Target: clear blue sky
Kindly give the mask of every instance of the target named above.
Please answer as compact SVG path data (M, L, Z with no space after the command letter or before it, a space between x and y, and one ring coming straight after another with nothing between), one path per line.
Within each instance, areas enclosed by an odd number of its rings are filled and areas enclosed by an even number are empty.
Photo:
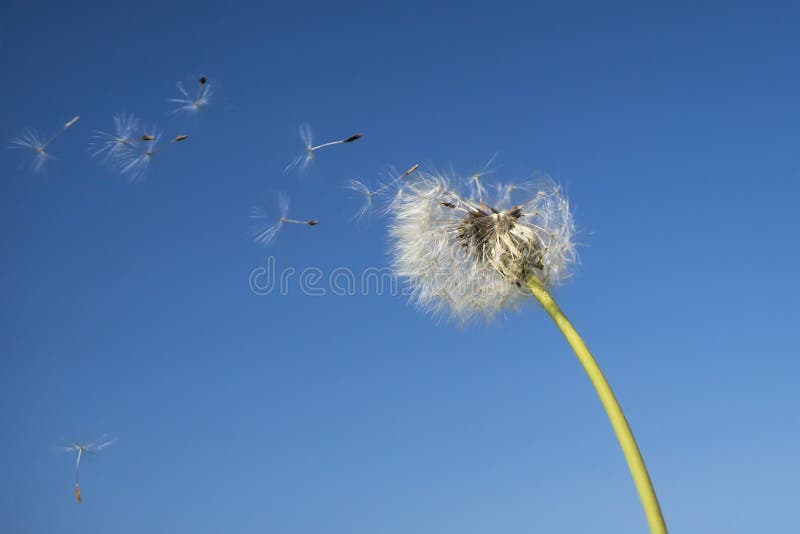
M517 6L494 1L481 8L403 2L272 5L109 3L74 8L62 2L9 2L0 7L0 139L4 144L28 126L51 132L77 113L82 119L51 147L55 157L44 176L22 170L19 151L0 150L0 417L4 459L0 466L0 530L18 533L264 532L297 533L642 533L647 527L622 455L595 394L562 338L534 303L488 327L462 328L432 320L397 296L306 296L293 285L288 295L255 296L248 287L249 273L274 254L278 267L359 268L387 265L385 219L351 220L360 203L342 187L352 177L374 180L387 163L403 168L415 162L471 173L497 152L498 178L516 180L547 172L565 186L575 207L583 264L556 296L590 345L615 389L638 438L672 532L717 533L788 532L797 525L799 413L797 210L800 170L800 52L795 9L772 7L590 6L578 3ZM143 183L130 184L89 157L88 137L123 110L192 136L154 166ZM321 220L319 227L288 227L267 251L250 242L247 216L251 204L273 204L278 190L290 194L295 215ZM298 151L296 127L309 121L321 141L363 131L363 140L322 153L309 176L283 175L282 168ZM168 117L175 82L202 74L217 83L214 105L195 119ZM90 440L106 432L120 441L82 466L83 505L72 499L72 456L52 452L64 440Z

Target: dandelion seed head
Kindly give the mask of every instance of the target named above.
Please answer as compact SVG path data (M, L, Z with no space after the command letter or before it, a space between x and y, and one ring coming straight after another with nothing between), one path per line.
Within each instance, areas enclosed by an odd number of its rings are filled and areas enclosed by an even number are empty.
M437 315L452 317L463 323L477 316L489 320L503 310L513 309L529 295L524 289L525 279L532 274L548 287L556 286L568 276L570 268L577 258L573 241L574 227L568 203L558 187L549 182L543 184L523 202L510 204L511 191L492 199L485 197L486 190L476 190L467 183L472 195L468 197L462 196L455 181L443 176L420 173L418 178L404 185L391 210L392 220L390 231L395 267L399 275L408 278L412 291L412 301Z

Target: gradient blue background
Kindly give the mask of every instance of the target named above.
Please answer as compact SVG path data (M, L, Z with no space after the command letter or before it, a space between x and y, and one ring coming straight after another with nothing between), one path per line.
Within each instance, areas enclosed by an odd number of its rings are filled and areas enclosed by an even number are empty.
M20 169L23 153L0 150L0 422L3 460L0 464L0 531L17 533L158 532L403 533L645 533L646 523L624 461L596 395L557 330L533 303L488 327L465 328L439 323L391 295L305 297L294 284L289 295L255 296L248 288L248 274L274 254L278 267L359 268L387 265L385 219L351 220L359 204L342 186L357 175L371 182L388 163L404 168L414 162L474 173L497 151L497 178L517 180L548 172L570 193L580 231L582 266L556 296L593 349L629 416L672 531L714 533L790 532L797 528L798 438L798 201L800 170L800 50L796 9L762 6L514 5L494 2L481 8L420 3L154 4L143 2L66 6L63 2L12 3L0 7L0 138L4 142L31 126L51 133L76 113L83 118L51 147L56 158L43 176ZM88 135L125 110L192 138L153 166L144 183L130 184L89 157ZM322 220L317 228L288 227L267 251L249 242L247 214L252 204L273 204L278 190L291 195L294 215ZM302 178L280 172L299 149L296 125L310 121L320 142L362 131L365 139L321 154L312 173ZM214 105L196 118L168 117L175 82L202 73L218 84ZM120 442L82 465L83 506L72 498L73 456L52 452L64 440L91 440L105 432Z

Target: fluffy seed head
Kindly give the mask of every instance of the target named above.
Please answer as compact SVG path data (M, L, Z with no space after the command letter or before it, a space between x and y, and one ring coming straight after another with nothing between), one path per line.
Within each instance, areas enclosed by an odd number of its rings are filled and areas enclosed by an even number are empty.
M573 241L574 226L568 203L559 188L549 181L537 187L515 186L513 190L528 194L524 201L514 204L510 203L511 190L502 187L497 199L486 198L486 189L475 191L476 197L463 197L454 183L442 176L419 173L416 180L406 184L391 209L393 220L390 231L396 271L410 281L413 301L438 315L450 315L463 323L479 315L489 320L502 310L514 308L529 294L524 286L525 279L532 274L548 287L556 286L568 276L570 268L577 258Z

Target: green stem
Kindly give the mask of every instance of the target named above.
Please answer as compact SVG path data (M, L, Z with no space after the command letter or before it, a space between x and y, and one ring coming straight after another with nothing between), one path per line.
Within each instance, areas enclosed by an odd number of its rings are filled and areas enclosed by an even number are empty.
M596 361L577 332L543 285L534 275L525 280L528 287L556 324L575 353L592 383L609 418L633 477L652 534L666 534L667 530L654 489L642 457L630 428L620 406Z

